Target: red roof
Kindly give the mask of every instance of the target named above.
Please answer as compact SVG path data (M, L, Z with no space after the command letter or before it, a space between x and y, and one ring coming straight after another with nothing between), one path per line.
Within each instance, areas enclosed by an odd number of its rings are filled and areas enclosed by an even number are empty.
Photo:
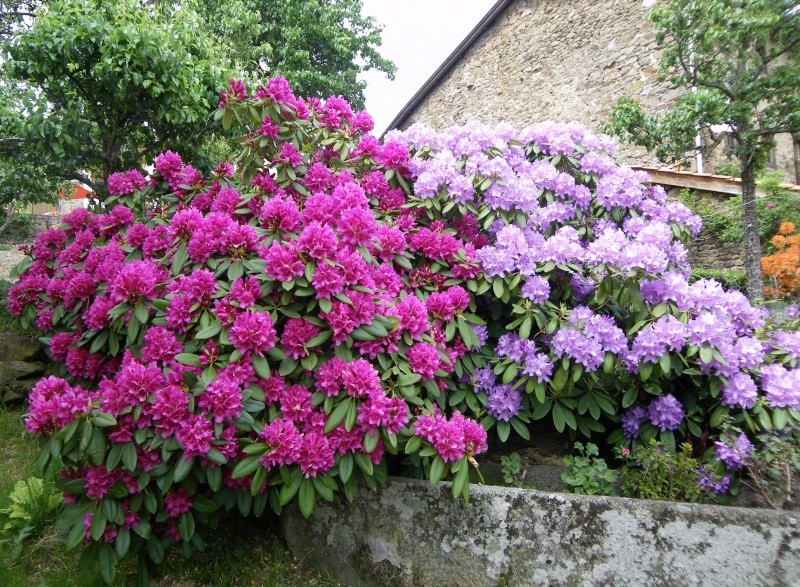
M93 193L92 191L80 185L76 184L72 184L72 193L69 197L63 191L58 194L59 198L64 199L69 199L73 200L84 199L90 198Z

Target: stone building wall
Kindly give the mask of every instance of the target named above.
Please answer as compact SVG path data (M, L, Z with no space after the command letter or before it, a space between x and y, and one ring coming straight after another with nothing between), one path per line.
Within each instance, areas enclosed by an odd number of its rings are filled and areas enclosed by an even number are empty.
M410 119L409 124L419 122L440 128L476 120L487 124L508 123L519 128L544 120L578 121L598 133L607 121L607 112L617 98L627 96L638 98L649 111L664 109L678 94L655 84L658 60L652 27L644 18L646 10L641 0L598 0L591 2L576 2L572 0L521 0L513 3L495 23L472 47L437 88L431 92ZM620 153L621 160L643 164L656 162L654 158L638 148L624 147Z
M681 92L655 83L659 58L652 26L644 17L653 0L518 0L511 4L407 119L404 127L417 122L440 128L476 121L491 125L507 122L518 129L543 120L578 121L595 132L601 132L608 119L608 111L619 96L629 96L640 100L647 112L662 112ZM793 151L789 135L779 138L778 165L790 179L794 178ZM622 163L655 164L655 158L640 148L622 144L618 158Z

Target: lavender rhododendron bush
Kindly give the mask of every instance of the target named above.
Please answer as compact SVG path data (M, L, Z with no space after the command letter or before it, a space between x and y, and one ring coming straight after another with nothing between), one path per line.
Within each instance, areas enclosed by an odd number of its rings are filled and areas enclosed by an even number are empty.
M72 212L58 229L40 234L8 300L10 312L46 331L52 357L62 364L62 376L43 379L31 394L27 428L47 439L41 462L60 455L67 509L62 521L69 547L84 542L110 578L116 558L133 553L158 565L168 545L179 542L186 552L202 547L195 523L212 524L225 509L260 515L268 506L277 512L294 498L307 516L319 497L330 501L339 490L352 499L357 482L373 487L385 479L388 465L422 473L433 481L451 477L454 495L468 497L468 469L492 437L504 442L512 432L529 439L531 422L544 419L560 432L602 437L621 447L657 439L668 447L687 439L711 461L703 473L707 491L725 491L729 472L740 469L754 432L796 426L800 404L800 338L792 321L779 324L740 295L705 279L689 285L684 239L699 230L699 220L639 173L614 164L612 145L576 126L543 124L519 131L468 126L438 133L421 127L389 134L382 144L370 135L372 120L339 98L301 100L279 78L251 92L235 80L222 96L218 119L245 127L240 157L205 176L171 151L157 157L150 178L132 170L110 176L105 213Z

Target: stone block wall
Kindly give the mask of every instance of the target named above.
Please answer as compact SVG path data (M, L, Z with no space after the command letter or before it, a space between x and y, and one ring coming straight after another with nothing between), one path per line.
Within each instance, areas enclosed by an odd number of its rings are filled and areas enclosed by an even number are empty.
M724 242L704 228L700 233L687 244L689 262L693 268L698 268L716 270L744 270L744 251L742 243ZM723 207L730 195L703 191L694 191L695 196L704 200L714 206ZM681 189L673 188L668 191L669 199L678 200Z
M651 587L752 585L781 587L795 585L800 574L800 529L796 513L728 507L538 492L489 486L471 485L469 503L452 499L450 484L392 478L376 492L360 486L352 503L339 496L332 504L319 500L312 518L305 521L294 503L280 517L289 548L298 557L348 585L381 587L472 586L477 587L546 585L551 586L616 585Z
M513 3L412 115L409 124L417 122L440 128L476 120L491 125L503 122L521 128L537 121L548 120L578 121L598 133L607 121L607 112L619 96L630 96L640 99L648 110L664 109L677 95L654 83L659 61L652 27L644 18L646 10L641 0L604 0L592 2L575 2L571 0L521 0ZM638 148L624 148L620 154L624 160L635 161L641 164L654 162L653 158Z

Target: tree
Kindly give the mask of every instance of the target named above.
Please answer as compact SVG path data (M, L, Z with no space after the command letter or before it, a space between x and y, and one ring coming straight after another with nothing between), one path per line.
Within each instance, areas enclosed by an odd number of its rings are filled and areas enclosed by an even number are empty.
M611 112L610 131L626 140L645 147L665 161L681 160L694 147L696 132L701 132L709 139L702 148L709 152L727 135L735 139L736 146L733 152L741 167L743 207L743 235L748 296L753 300L763 300L763 283L756 208L756 173L764 168L776 133L800 133L800 12L794 0L660 0L647 16L655 26L657 43L662 49L659 79L686 89L670 110L661 115L646 114L638 102L627 98L620 99Z
M56 195L63 187L63 182L59 180L55 169L48 164L48 160L39 159L34 151L23 147L22 128L24 119L7 106L11 104L25 104L34 99L33 94L17 84L11 84L0 78L0 205L6 206L4 220L0 220L0 235L8 224L19 207L27 203L55 201Z
M191 7L203 16L209 28L226 47L238 70L249 74L257 80L278 76L285 76L298 96L324 97L339 95L350 101L353 108L363 108L365 82L357 79L358 73L371 69L383 71L393 80L395 65L382 57L377 50L381 43L381 28L372 17L363 17L359 0L231 0L227 2L209 2L205 0L185 0L184 4Z
M140 165L165 148L179 149L190 156L196 155L199 137L210 128L210 115L229 71L215 44L202 34L202 23L195 13L177 8L148 6L134 0L52 0L38 10L31 26L14 28L5 46L5 99L0 106L0 123L3 130L0 168L28 169L30 177L39 176L40 190L47 186L44 180L79 180L103 195L105 178L114 171ZM0 192L6 199L12 190L19 188L17 173L0 176Z
M6 39L20 27L33 20L35 10L42 4L42 0L0 0L0 39Z

